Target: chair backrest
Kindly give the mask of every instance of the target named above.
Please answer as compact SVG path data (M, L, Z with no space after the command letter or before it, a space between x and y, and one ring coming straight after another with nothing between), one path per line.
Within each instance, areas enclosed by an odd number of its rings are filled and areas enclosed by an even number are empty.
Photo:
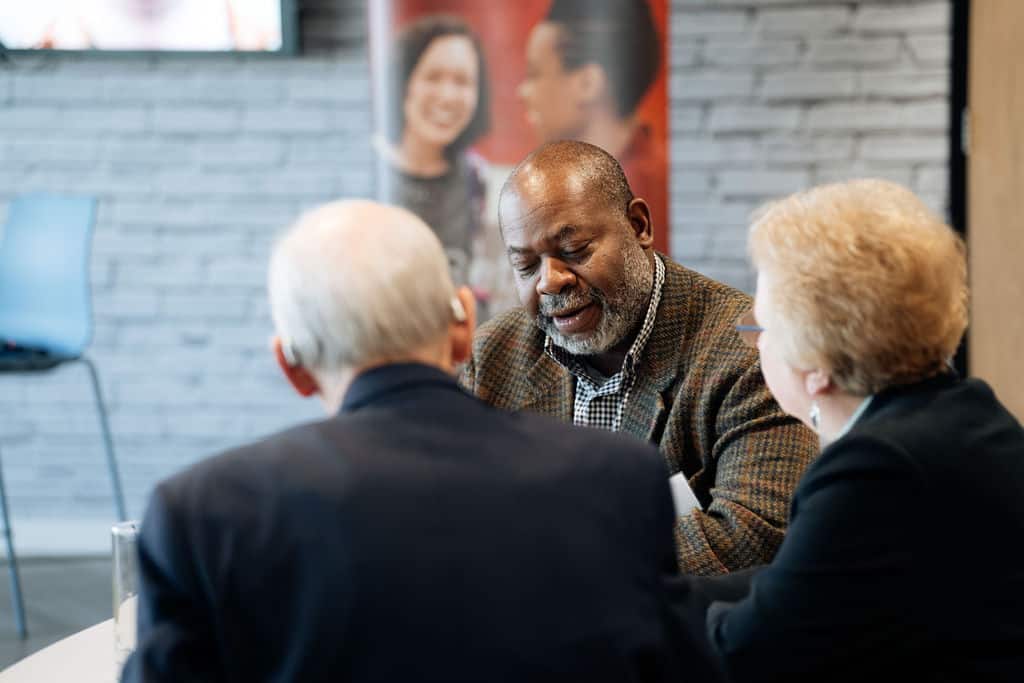
M81 355L91 339L92 329L89 258L96 205L95 198L34 193L16 197L9 206L7 223L0 233L0 340L62 356L75 357Z

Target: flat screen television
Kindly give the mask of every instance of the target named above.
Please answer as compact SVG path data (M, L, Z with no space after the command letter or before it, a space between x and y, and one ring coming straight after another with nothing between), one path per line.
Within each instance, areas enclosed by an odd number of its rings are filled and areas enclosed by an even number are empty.
M115 52L256 53L293 53L296 48L296 16L294 0L0 0L0 41L6 50Z

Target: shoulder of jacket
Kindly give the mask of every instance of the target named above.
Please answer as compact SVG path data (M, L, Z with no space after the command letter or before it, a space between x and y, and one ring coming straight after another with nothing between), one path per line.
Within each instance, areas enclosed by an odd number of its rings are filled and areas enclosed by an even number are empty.
M535 340L542 348L544 335L533 323L521 307L517 307L496 315L478 328L474 336L474 355L490 352L499 347L514 342L520 344L528 345Z
M739 338L735 335L734 326L737 319L753 305L752 298L740 290L720 282L662 256L666 267L666 277L662 292L663 315L681 315L685 320L681 323L690 342L712 338L726 341L726 347L740 344Z

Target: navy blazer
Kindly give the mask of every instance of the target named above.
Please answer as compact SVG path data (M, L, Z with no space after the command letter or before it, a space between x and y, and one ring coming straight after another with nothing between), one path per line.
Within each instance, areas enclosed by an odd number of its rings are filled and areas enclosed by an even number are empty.
M735 683L762 681L1024 681L1024 566L1020 549L1024 539L1024 431L983 382L943 375L912 386L880 392L849 432L828 447L806 473L795 494L788 534L773 562L760 571L716 581L683 579L682 602L709 635L712 647Z
M568 426L543 417L502 412L463 392L452 378L436 369L410 364L378 368L356 377L336 417L292 429L204 461L160 485L153 494L140 536L141 581L138 648L123 673L125 681L606 681L665 680L671 671L660 570L674 566L673 512L664 463L655 448L625 436Z

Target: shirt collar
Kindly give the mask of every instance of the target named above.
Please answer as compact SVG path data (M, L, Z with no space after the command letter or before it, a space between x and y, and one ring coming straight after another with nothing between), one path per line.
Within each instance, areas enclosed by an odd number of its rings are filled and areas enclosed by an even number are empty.
M413 362L382 365L362 372L354 378L344 396L340 410L343 413L354 411L395 393L416 386L433 385L458 391L459 387L454 377L435 367Z
M652 332L661 298L665 275L665 267L659 254L654 253L654 276L651 296L643 323L637 335L625 356L622 367L616 375L624 372L631 376ZM589 381L593 381L586 371L586 357L575 355L556 345L550 336L545 336L544 352L560 365L577 377Z
M873 395L869 395L863 400L839 432L833 437L832 441L835 441L844 436L850 431L855 424L862 416L869 406L873 398Z

